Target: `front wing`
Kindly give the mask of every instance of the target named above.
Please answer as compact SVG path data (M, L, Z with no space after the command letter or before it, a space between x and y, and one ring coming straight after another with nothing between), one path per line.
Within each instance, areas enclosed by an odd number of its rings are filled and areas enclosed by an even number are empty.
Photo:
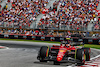
M79 63L80 61L80 60L69 57L63 57L63 59L59 62L62 63L68 63L66 62L75 63ZM49 61L57 61L57 57L55 56L48 56L50 57L45 57L44 60ZM39 56L36 58L39 60L43 59Z

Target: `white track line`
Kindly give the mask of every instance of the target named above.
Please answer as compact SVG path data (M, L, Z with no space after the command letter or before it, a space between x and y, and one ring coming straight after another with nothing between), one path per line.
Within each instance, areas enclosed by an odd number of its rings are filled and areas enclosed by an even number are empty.
M0 47L4 47L2 48L0 48L1 49L9 49L9 48L4 46L0 46Z
M99 57L100 57L100 55L98 55L94 57L89 60L93 60Z
M100 54L92 58L89 59L92 60L93 60L99 57L100 57ZM100 51L99 49L90 48L93 50Z

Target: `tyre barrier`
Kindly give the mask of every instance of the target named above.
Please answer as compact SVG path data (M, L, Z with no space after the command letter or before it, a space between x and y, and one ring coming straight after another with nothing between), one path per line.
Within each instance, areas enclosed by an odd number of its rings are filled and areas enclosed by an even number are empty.
M4 38L17 39L24 39L33 40L37 40L50 41L58 41L59 42L63 40L67 40L66 39L65 37L55 37L47 36L33 35L28 35L22 34L18 35L14 34L0 34L0 38ZM100 44L100 37L96 38L94 38L90 37L92 38L88 37L82 38L76 37L72 37L71 40L75 42L83 42L85 44Z

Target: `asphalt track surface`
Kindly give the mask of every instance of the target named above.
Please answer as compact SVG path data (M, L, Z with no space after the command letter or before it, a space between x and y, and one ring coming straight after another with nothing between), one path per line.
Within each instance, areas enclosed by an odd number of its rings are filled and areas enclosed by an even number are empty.
M19 45L20 42L16 42L12 43L14 42L7 43L9 42L4 42L0 41L0 46L6 46L10 48L8 49L0 49L0 67L66 67L70 65L72 65L72 63L66 63L59 65L53 65L53 62L42 63L37 60L37 56L40 46L43 46L43 43L37 43L39 44L35 43L28 44L25 42L23 42L20 44ZM91 51L91 58L97 56L99 53L100 55L100 51L97 51L93 49ZM23 43L25 44L21 44Z

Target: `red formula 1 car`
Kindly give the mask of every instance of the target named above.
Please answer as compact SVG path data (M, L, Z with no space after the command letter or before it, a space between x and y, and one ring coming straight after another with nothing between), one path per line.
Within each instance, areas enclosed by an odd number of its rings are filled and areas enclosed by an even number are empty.
M69 62L76 63L78 65L82 65L86 62L84 61L89 61L90 59L90 48L80 47L76 46L76 44L68 44L67 41L63 41L60 45L60 46L53 45L52 47L46 46L42 46L39 51L37 58L40 62L42 62L53 61L55 65L57 65L61 63Z

